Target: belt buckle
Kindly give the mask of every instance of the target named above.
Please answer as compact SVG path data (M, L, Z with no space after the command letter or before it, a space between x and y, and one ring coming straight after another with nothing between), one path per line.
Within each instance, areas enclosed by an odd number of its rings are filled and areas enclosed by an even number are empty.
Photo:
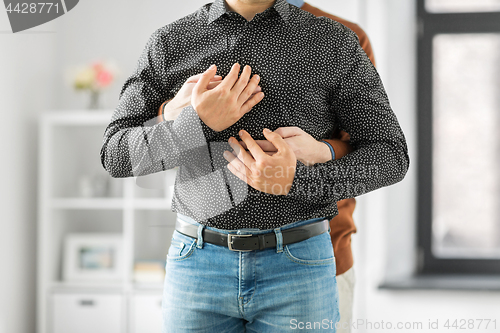
M227 237L228 246L229 250L234 251L245 252L249 252L253 250L241 250L235 249L232 247L233 241L233 237L250 237L254 235L250 234L242 234L244 235L238 234L228 234Z

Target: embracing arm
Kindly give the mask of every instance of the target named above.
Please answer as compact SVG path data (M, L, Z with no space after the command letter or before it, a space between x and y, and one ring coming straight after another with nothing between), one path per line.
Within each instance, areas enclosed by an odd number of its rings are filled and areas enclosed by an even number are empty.
M103 167L114 177L126 177L144 175L172 168L181 164L181 160L197 151L206 149L206 137L210 132L197 115L196 111L191 107L184 108L176 120L160 122L156 121L158 107L166 100L172 97L166 92L170 92L175 81L165 64L158 60L167 58L167 45L159 28L149 39L141 55L134 73L127 79L122 88L118 104L104 133L103 143L100 154Z
M211 172L210 155L207 142L219 131L226 129L237 121L263 98L263 94L258 87L260 76L251 74L251 67L246 65L239 77L240 65L236 63L222 81L216 74L217 68L214 64L200 75L188 95L187 101L176 99L175 107L181 109L173 120L158 121L158 108L166 100L173 97L171 93L174 84L179 79L175 77L175 70L170 70L170 58L176 54L167 50L168 44L160 28L150 38L142 54L135 72L126 81L121 91L119 103L104 134L104 141L101 150L101 162L105 169L114 177L139 176L161 171L185 164L198 165L206 172Z
M348 66L338 69L342 74L332 92L332 105L337 114L341 129L350 134L350 143L355 150L343 158L308 166L298 160L294 179L288 195L297 196L305 200L319 202L331 202L360 195L379 188L393 184L403 179L409 166L409 158L405 139L396 117L391 108L380 78L374 67L360 46L358 41L353 32L348 31L344 42L341 46L343 54L349 61Z
M334 159L340 159L349 153L353 150L349 143L349 135L344 132L337 138L327 139L320 141L317 140L299 127L291 126L293 127L281 127L275 130L274 132L280 135L290 147L300 162L306 165L312 165L318 163L324 163L331 160L333 158L330 148L323 141L328 142L332 147L334 151ZM267 140L255 140L258 145L269 155L273 155L277 152L277 148L272 143ZM243 141L239 143L245 148L247 147Z

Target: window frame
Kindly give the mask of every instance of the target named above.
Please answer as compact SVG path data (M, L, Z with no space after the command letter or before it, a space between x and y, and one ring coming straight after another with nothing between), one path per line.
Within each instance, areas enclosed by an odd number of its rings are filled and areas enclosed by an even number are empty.
M433 112L432 108L433 94L433 37L438 34L455 33L500 33L500 12L448 13L440 13L428 12L425 7L425 0L417 0L418 30L417 61L417 107L418 113L417 117L418 149L418 178L417 211L418 231L417 235L419 251L418 274L500 274L500 259L464 258L439 258L434 256L432 252L432 186L433 182L432 175Z

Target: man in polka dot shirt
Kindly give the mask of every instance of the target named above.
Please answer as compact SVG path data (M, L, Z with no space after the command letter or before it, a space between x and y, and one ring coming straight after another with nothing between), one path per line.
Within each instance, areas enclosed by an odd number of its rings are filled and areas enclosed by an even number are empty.
M351 245L351 234L357 232L353 219L353 214L356 203L355 198L348 198L337 203L339 214L330 220L331 235L336 261L336 269L340 308L340 321L337 333L347 333L351 331L352 313L355 280L353 268L353 259ZM292 148L298 160L306 164L312 164L319 163L326 156L331 155L330 150L312 149L315 139L299 128L288 127L276 130ZM363 49L375 66L375 59L372 47L367 35L358 25L323 11L301 0L288 0L288 3L292 4L317 16L325 16L343 24L355 32ZM192 89L199 79L200 75L196 75L186 81L183 87L183 91L177 98L182 99L181 106L167 105L171 100L167 101L161 105L158 111L159 121L174 120L183 109L182 105L187 106L190 102ZM345 131L335 132L331 139L324 139L333 147L335 159L339 159L353 150L348 143L350 137ZM266 139L258 142L262 149L271 154L277 150ZM211 88L216 87L221 81L221 76L215 76L211 84ZM262 89L258 86L254 93L258 93ZM319 146L323 148L328 146Z
M324 328L338 319L337 294L335 276L331 274L333 253L330 240L315 236L297 243L286 244L285 230L316 223L336 215L336 202L401 180L408 166L408 157L403 135L391 110L379 79L364 52L356 49L348 30L339 29L323 19L315 20L281 1L258 1L226 0L205 6L196 13L157 31L151 38L139 63L137 72L128 79L121 93L120 103L106 132L102 153L103 164L113 176L143 175L180 165L173 205L178 214L178 223L197 226L199 232L190 238L176 231L169 251L164 294L164 331L181 332L180 326L213 331L217 325L206 318L231 319L231 325L261 332L279 332L294 329L320 320ZM250 230L257 234L275 231L275 252L310 267L281 267L279 255L265 265L266 249L257 252L252 260L245 252L238 253L239 311L227 306L222 317L217 317L212 309L200 309L203 299L213 303L228 298L210 281L190 280L180 286L179 275L200 266L193 254L210 256L210 242L203 244L203 235L210 230L225 234L227 230ZM350 132L354 153L342 159L341 145L336 146L334 159L327 145L317 140L329 138L334 127ZM274 288L286 287L288 297L271 293L260 299L265 288L255 274L273 279L273 273L281 272L298 273L293 280L280 279ZM179 108L175 117L152 125L139 126L151 119L150 108L160 101L176 97L167 108ZM186 95L185 82L205 62L220 63L222 67L213 67L192 80L189 105L181 107L178 96ZM231 260L221 259L224 268L217 270L217 260L201 271L231 271ZM213 293L195 292L197 302L185 292L199 285ZM313 265L323 267L313 274L322 281L313 283L307 272ZM322 117L325 102L333 106L332 119ZM231 172L215 175L222 165L220 155L230 163L224 165ZM229 69L230 60L248 64L239 76L240 67L237 63ZM229 192L229 205L224 205L224 191ZM191 62L184 50L198 55ZM172 89L162 92L160 87L174 83ZM343 186L328 191L329 182ZM239 142L232 136L241 129L239 136L243 141ZM216 252L211 258L225 257L225 253ZM215 145L229 137L229 145ZM365 175L371 165L376 169L373 174ZM247 189L230 175L250 185ZM300 280L309 281L306 288L301 287ZM300 153L301 144L308 147L305 153ZM224 281L226 275L222 274L215 281ZM262 131L262 127L270 127L274 132ZM261 76L250 76L251 71L258 72ZM286 105L296 107L283 112ZM345 153L351 147L344 142ZM179 309L180 301L187 304Z

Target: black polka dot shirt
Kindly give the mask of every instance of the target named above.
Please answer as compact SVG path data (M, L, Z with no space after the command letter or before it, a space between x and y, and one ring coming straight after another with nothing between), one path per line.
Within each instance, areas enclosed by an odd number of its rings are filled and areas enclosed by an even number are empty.
M407 172L409 161L405 139L377 72L360 46L356 35L346 27L328 18L315 16L281 0L276 0L273 6L248 21L238 13L228 11L224 0L217 0L200 8L195 12L155 31L148 41L133 73L124 83L116 109L104 134L101 158L104 168L114 177L142 176L178 167L171 210L191 217L204 225L224 229L258 228L271 229L296 221L337 215L337 200L356 196L400 181ZM354 152L340 159L307 166L298 161L292 186L288 195L277 195L261 192L251 187L231 173L223 156L224 150L233 151L226 141L232 136L238 139L238 130L245 129L255 139L264 139L263 128L273 129L296 125L318 140L330 138L335 129L341 129L350 134ZM158 107L178 92L188 77L203 72L213 63L218 67L217 74L225 77L235 62L252 67L252 73L261 75L260 85L265 95L264 99L232 126L217 133L203 123L192 106L185 107L176 120L156 121Z

